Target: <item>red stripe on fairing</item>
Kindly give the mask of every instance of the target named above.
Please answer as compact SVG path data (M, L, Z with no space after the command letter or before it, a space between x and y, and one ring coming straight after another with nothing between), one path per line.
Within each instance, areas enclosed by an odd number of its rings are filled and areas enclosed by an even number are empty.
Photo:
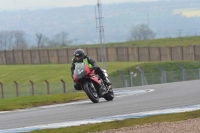
M75 73L73 76L74 81L77 82L77 79Z
M86 71L86 75L91 72L91 71L86 64L85 66L84 64L84 70Z

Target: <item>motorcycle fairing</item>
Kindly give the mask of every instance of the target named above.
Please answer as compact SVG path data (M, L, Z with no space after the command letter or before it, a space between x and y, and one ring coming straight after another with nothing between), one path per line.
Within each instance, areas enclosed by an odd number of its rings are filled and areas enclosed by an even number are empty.
M101 85L101 81L100 81L98 76L95 74L94 70L90 70L87 65L86 65L83 63L75 63L75 68L73 77L75 82L79 82L77 81L82 80L83 77L88 78L89 78L98 84Z
M76 82L87 75L90 71L91 70L87 69L87 66L83 63L75 63L75 68L73 76L74 81L76 81Z

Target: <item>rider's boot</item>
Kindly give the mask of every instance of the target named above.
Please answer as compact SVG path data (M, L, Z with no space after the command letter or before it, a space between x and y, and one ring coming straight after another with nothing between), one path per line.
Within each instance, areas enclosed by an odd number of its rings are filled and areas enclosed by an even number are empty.
M107 92L104 86L102 86L101 89L101 96L104 97L104 96Z
M101 96L102 97L104 97L105 94L108 93L104 85L102 85L100 90Z
M110 86L112 83L105 77L101 80L103 80L104 84Z

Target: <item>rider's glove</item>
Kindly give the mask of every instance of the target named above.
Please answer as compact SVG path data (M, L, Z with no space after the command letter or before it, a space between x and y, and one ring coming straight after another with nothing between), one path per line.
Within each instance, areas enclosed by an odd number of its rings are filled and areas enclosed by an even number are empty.
M99 67L93 66L89 69L94 70L95 70Z

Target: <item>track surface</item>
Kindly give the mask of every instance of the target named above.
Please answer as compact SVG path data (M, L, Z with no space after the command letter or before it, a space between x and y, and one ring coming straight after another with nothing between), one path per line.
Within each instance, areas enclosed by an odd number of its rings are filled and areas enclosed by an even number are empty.
M0 112L0 130L5 129L18 128L45 124L58 123L72 121L79 121L87 119L117 115L129 114L134 113L157 110L172 108L181 107L191 105L196 105L200 104L200 80L194 80L196 81L191 81L171 83L154 85L125 88L114 89L115 93L115 97L113 101L108 102L103 99L101 99L99 103L95 104L89 100L57 105L34 108L24 110L20 110L8 112Z

